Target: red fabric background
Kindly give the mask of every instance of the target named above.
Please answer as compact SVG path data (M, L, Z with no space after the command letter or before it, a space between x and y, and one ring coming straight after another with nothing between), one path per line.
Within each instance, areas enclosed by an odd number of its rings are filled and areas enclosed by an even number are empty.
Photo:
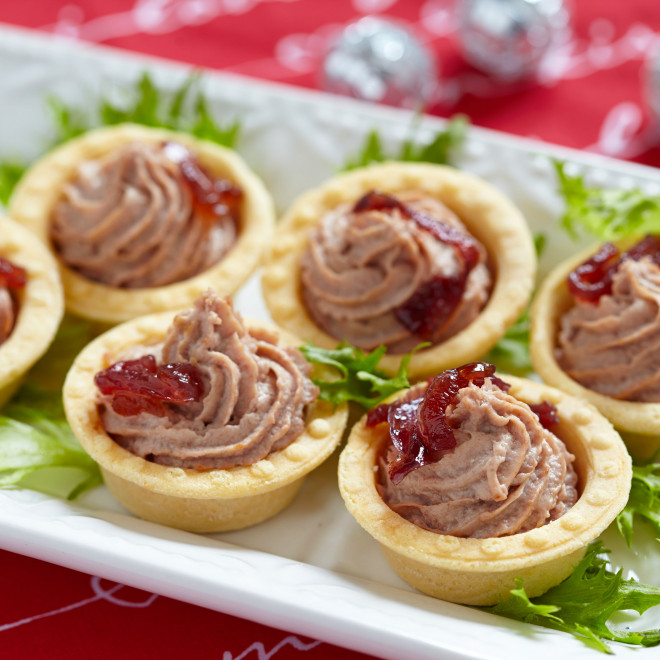
M660 166L657 132L647 110L642 76L644 58L660 29L660 13L654 0L603 3L598 0L576 0L571 4L573 37L565 51L564 67L553 71L557 79L506 86L478 73L463 61L452 30L452 0L113 0L73 0L65 6L58 0L0 3L0 21L217 69L315 88L325 39L341 25L370 12L404 20L413 27L435 55L443 77L439 96L430 111L445 117L463 111L474 124ZM236 659L318 660L341 657L350 660L366 656L180 602L109 583L69 570L0 550L0 565L3 587L0 602L0 655L9 658L119 658L181 657ZM464 93L453 97L449 92L458 89Z

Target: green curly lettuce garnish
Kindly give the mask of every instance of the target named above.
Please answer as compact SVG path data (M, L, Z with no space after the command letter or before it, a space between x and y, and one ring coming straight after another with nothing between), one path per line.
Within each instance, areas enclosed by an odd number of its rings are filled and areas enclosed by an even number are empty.
M534 247L536 253L537 259L540 259L543 254L544 253L547 241L547 234L544 232L537 232L533 235Z
M301 346L301 350L306 359L310 362L330 367L335 377L330 380L315 377L314 382L320 389L319 398L337 405L346 402L355 402L367 410L377 405L394 393L410 386L407 375L407 369L410 359L414 353L430 344L421 344L402 358L397 374L392 378L388 378L386 374L376 367L386 352L386 346L381 346L366 355L361 349L352 346L346 342L342 342L334 349L325 349L310 345Z
M633 466L633 475L630 494L627 504L616 520L618 530L625 539L629 547L632 545L633 526L636 515L651 524L656 534L660 537L660 463L656 462L643 466Z
M632 236L639 236L651 233L660 233L660 197L647 195L637 188L628 190L587 187L582 176L571 176L565 173L565 163L556 160L554 164L559 179L560 191L566 201L566 208L561 221L562 226L574 239L582 231L604 241L610 241Z
M529 348L530 344L530 322L529 309L526 309L516 322L510 326L505 334L486 355L483 360L496 366L498 370L520 376L529 376L534 370L531 361Z
M571 633L590 646L605 653L613 653L607 642L612 641L648 647L660 644L660 629L637 632L613 629L606 624L614 613L624 610L633 610L641 614L653 606L660 605L660 588L640 583L632 579L624 580L621 570L615 573L608 569L606 559L600 556L605 551L600 542L593 542L588 548L585 556L570 576L541 596L531 599L527 596L521 580L517 580L517 588L511 591L511 597L491 607L481 608L486 611L510 618Z
M434 138L427 144L419 144L413 139L406 140L398 151L388 153L384 147L379 133L375 130L370 131L361 150L354 156L348 159L341 169L344 171L367 166L371 164L392 160L415 162L427 162L437 164L450 164L452 152L462 144L465 139L469 122L465 116L459 115L449 121L445 130L438 132Z
M0 203L6 206L13 190L27 168L26 164L16 161L0 162Z
M201 80L199 75L189 76L173 95L166 94L156 87L146 72L138 82L132 101L119 106L113 104L106 100L102 101L99 112L101 125L114 125L122 123L133 123L185 132L226 147L234 147L240 128L239 122L235 121L224 127L219 126L209 110L208 102L203 93L198 88Z
M207 99L199 87L201 79L199 75L192 75L173 93L158 89L146 71L137 82L134 89L127 91L122 103L114 103L107 99L100 99L98 107L89 112L67 104L59 98L49 97L47 101L54 127L54 135L51 141L45 145L45 152L96 127L114 125L127 122L185 132L201 139L208 140L225 147L234 148L241 127L238 121L234 121L225 126L219 125L211 113ZM29 165L14 159L0 164L0 202L6 205L14 188Z
M42 389L32 384L25 384L11 403L3 408L0 415L0 487L26 487L69 499L73 499L85 490L101 483L101 475L98 467L77 442L65 418L61 400L61 392Z
M65 317L48 352L31 370L25 383L9 403L0 412L0 487L26 487L53 495L73 499L85 490L101 483L100 473L96 464L85 452L75 438L65 418L62 402L61 390L67 372L76 355L93 338L93 330L88 322Z
M51 148L68 141L82 134L91 128L91 123L82 110L72 107L67 106L64 102L53 96L49 96L46 101L54 127L54 136L51 144L46 148Z

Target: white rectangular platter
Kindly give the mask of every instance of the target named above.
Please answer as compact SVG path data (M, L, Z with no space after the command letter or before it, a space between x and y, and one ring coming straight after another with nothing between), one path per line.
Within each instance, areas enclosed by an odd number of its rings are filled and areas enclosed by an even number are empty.
M515 657L552 660L563 654L576 660L602 657L571 636L496 617L476 610L435 600L413 591L392 573L374 542L349 516L336 489L336 457L312 474L292 506L275 519L246 531L217 535L192 535L141 521L122 510L102 486L71 503L28 490L0 490L0 544L2 548L386 658L494 660ZM215 116L227 121L240 118L243 132L237 148L273 193L280 212L303 190L321 183L359 149L368 130L376 128L392 148L411 135L411 113L358 103L347 99L209 72L203 82ZM97 97L132 88L136 78L148 68L159 87L173 90L190 73L186 67L0 27L0 157L35 158L41 151L51 129L45 99L50 93L80 106L95 107ZM543 268L576 248L556 228L562 205L556 193L550 156L572 161L591 183L623 187L634 185L654 194L660 193L660 177L656 170L483 130L472 128L455 164L491 181L514 200L526 215L534 231L549 232ZM637 531L632 550L610 529L603 538L615 562L626 567L627 574L660 586L660 545L647 530ZM267 318L256 277L237 295L237 306L249 316ZM660 628L660 611L651 611L641 619L621 617L620 626ZM617 657L658 658L658 649L633 649L613 644ZM425 118L415 135L425 141L445 125L441 119Z

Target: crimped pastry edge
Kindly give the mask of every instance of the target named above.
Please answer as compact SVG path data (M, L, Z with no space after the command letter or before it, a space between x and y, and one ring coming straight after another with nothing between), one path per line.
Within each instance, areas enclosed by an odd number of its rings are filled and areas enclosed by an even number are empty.
M374 465L378 448L387 430L383 427L367 430L364 417L353 428L339 460L339 487L347 508L361 526L379 542L392 568L411 585L428 594L449 601L473 605L491 605L506 597L518 578L523 579L528 596L539 595L568 576L583 555L587 545L606 529L627 502L631 479L631 460L621 439L610 423L591 405L554 388L504 374L503 379L512 385L511 394L531 404L546 400L557 406L561 424L557 433L576 456L575 466L579 476L580 496L577 503L562 517L540 528L507 537L484 539L467 539L434 533L419 527L401 517L387 506L376 490Z
M149 313L183 308L190 305L210 285L222 295L229 295L235 292L257 268L274 231L275 216L272 198L260 180L234 151L183 133L129 124L92 130L52 151L32 165L19 182L10 200L10 215L34 232L46 245L50 246L49 231L52 209L60 196L62 185L74 177L78 166L84 161L98 158L129 142L160 143L164 141L176 141L190 149L211 173L229 178L244 190L240 229L235 245L216 265L189 279L161 287L127 289L108 286L85 278L64 264L55 251L51 249L59 265L68 310L78 316L103 323L114 324Z
M346 404L334 410L330 404L318 401L309 409L306 430L287 447L249 466L212 470L204 472L152 463L132 454L115 443L105 431L98 414L95 399L94 374L111 364L127 348L137 344L152 345L161 341L175 314L171 311L135 319L115 327L95 339L77 357L66 378L63 394L66 415L74 433L85 450L102 468L108 486L123 505L136 514L150 520L192 531L224 531L254 524L274 515L292 499L302 482L303 477L329 457L341 440L348 416ZM286 333L279 332L280 341L289 345L299 345L300 341Z
M55 336L64 312L64 300L57 265L49 252L33 234L10 218L0 216L0 255L27 270L26 286L20 297L20 307L15 326L7 340L0 345L0 406L6 403L20 383L22 377L37 360L45 353Z
M649 458L660 446L660 403L635 402L618 400L588 389L570 377L561 367L555 357L556 342L561 318L574 304L566 285L566 280L570 272L591 257L599 249L600 245L590 247L556 266L541 284L531 309L530 354L534 369L545 382L574 396L584 399L594 406L619 429L625 442L636 457Z
M523 215L503 194L482 179L450 167L430 164L389 162L335 176L317 188L305 193L296 200L280 221L274 243L267 256L262 279L262 290L269 310L276 323L304 339L322 347L333 348L339 341L320 329L308 315L300 294L299 262L307 244L309 233L325 213L343 203L355 201L370 189L377 189L394 194L407 190L418 190L440 200L456 213L472 234L486 247L495 272L495 285L488 302L478 317L462 331L442 343L412 355L408 371L412 378L418 379L429 376L443 369L473 360L487 352L518 318L531 296L536 268L536 257L530 232ZM390 374L396 373L401 360L401 355L385 355L378 366Z

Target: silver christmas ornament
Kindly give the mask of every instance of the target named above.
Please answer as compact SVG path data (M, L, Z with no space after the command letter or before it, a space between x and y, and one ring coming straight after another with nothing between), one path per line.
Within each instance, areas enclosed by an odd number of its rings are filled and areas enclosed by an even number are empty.
M321 86L328 91L360 99L417 109L422 107L430 101L436 85L436 70L432 57L412 32L393 22L375 17L366 17L347 26L338 37L330 44L323 62Z
M507 80L515 80L533 74L543 57L555 42L559 34L568 29L569 13L563 0L457 0L457 35L466 60L477 68L495 77Z

